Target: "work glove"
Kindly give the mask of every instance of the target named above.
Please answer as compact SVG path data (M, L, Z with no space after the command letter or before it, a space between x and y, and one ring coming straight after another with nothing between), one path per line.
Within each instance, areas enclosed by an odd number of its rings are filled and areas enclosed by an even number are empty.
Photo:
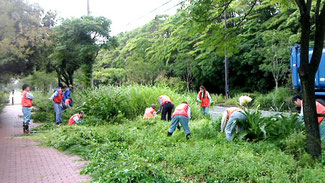
M197 99L197 102L201 103L202 101L199 99Z
M161 110L160 108L157 112L158 115L161 111Z

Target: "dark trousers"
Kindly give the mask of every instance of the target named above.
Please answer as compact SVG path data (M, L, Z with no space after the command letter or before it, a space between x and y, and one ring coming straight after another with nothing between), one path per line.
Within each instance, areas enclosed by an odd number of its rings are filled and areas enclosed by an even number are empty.
M173 107L174 109L174 104L172 103L167 103L163 105L162 115L161 116L161 120L166 120L166 116L168 113L168 121L172 120L171 119L172 113Z

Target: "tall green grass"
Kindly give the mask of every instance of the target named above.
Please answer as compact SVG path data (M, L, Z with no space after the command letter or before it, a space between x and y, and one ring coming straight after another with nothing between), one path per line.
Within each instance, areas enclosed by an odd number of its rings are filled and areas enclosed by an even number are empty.
M161 95L168 95L174 103L175 107L185 101L189 103L191 107L191 115L192 119L197 119L204 116L200 113L200 108L196 100L196 93L180 94L178 92L167 87L158 87L154 86L152 87L137 85L131 85L129 86L122 86L118 87L114 86L103 86L95 89L91 89L79 92L77 92L74 98L76 99L75 106L79 108L84 111L87 115L96 117L102 120L114 122L118 121L124 118L133 119L140 115L143 115L144 109L154 103L159 109L158 97Z
M74 91L72 95L74 106L71 110L65 110L63 113L63 120L67 121L70 115L79 111L82 110L86 113L85 120L89 123L95 124L100 123L102 124L107 123L118 123L123 121L126 119L131 120L144 113L145 108L149 107L151 104L155 104L157 108L159 108L158 97L161 95L168 95L174 103L175 107L185 101L189 102L191 109L191 115L192 119L204 118L203 114L200 111L199 105L196 101L196 93L181 94L177 91L167 87L159 86L161 87L153 86L129 85L127 86L102 86L98 88L79 91ZM54 111L52 103L48 98L50 97L52 93L35 93L34 105L40 110L33 116L36 121L48 120L53 121L54 117L53 116Z

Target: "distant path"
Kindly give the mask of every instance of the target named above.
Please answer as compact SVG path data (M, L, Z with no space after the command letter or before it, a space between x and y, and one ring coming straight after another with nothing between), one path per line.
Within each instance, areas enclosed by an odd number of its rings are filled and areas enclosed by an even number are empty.
M76 156L69 156L52 148L48 148L39 146L39 143L33 140L22 137L22 118L17 117L22 114L20 105L8 105L4 110L0 116L0 183L59 183L65 183L84 182L91 181L91 177L84 175L80 175L81 168L87 163ZM19 101L20 93L16 92L15 97L15 102L20 103Z

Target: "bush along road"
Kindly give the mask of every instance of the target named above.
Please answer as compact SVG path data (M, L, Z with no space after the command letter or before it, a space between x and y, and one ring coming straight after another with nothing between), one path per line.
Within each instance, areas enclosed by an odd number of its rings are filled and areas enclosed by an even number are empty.
M246 130L238 134L234 141L228 142L224 134L220 132L220 118L213 120L202 115L195 99L195 94L180 94L168 88L136 86L106 87L74 93L75 101L75 107L70 111L65 111L64 118L65 124L70 115L84 109L86 115L84 119L87 124L70 126L65 125L57 126L52 121L35 129L45 132L39 135L43 137L45 145L57 148L61 151L67 151L80 156L89 161L89 165L81 172L91 175L95 182L227 182L322 182L325 177L325 170L321 162L313 160L305 150L305 134L297 115L269 115L265 116L262 112L254 110L247 110L247 116L248 122L245 126ZM168 92L176 105L185 100L189 102L192 108L193 118L190 122L191 134L190 140L186 140L184 130L177 130L171 137L167 137L167 133L170 123L158 119L148 120L141 119L145 108L157 102L157 97ZM39 109L37 118L53 120L53 114L50 103L45 102L36 104ZM42 95L38 95L38 100L42 100Z

